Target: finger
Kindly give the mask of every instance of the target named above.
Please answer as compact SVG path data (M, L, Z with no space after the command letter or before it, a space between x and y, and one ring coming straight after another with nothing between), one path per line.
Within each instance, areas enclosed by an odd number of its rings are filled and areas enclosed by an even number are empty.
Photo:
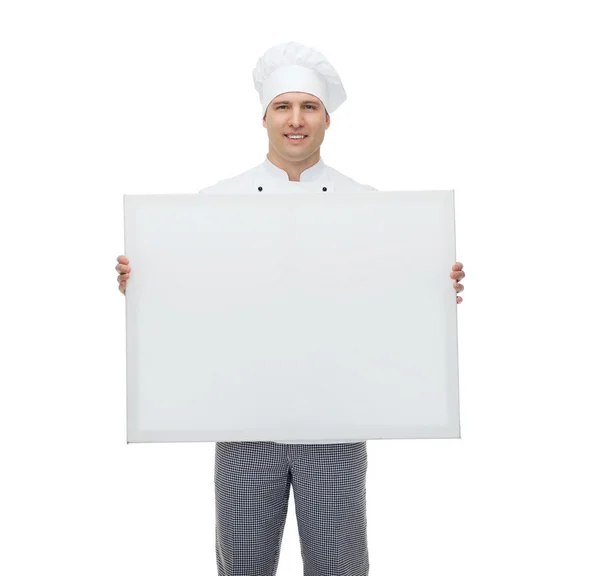
M464 286L460 284L456 283L455 282L454 287L457 293L460 292L462 292L464 290Z
M122 264L118 264L115 268L116 271L122 274L124 273L128 273L131 271L131 267Z
M126 282L129 279L130 275L128 274L122 274L117 277L117 281L120 283Z
M129 261L127 257L123 255L121 255L117 257L117 261L120 263L125 264L129 264Z
M463 298L459 296L457 296L457 304L460 304L463 300Z
M119 291L123 294L125 295L126 293L126 285L127 284L123 283L119 285Z
M452 269L456 271L462 270L463 266L463 264L459 262L458 262L452 266Z

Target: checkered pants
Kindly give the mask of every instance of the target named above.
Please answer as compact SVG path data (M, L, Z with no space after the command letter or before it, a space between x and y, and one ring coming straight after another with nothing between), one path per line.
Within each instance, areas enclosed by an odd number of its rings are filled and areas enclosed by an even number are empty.
M276 576L291 486L293 490L304 571L304 576L367 576L369 571L366 516L366 482L367 460L366 442L333 444L279 444L271 442L219 442L215 447L216 553L219 576Z

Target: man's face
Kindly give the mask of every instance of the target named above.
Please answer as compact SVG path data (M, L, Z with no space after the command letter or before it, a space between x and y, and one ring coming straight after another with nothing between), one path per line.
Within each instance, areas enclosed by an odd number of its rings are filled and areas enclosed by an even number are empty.
M329 127L330 119L321 100L311 94L299 92L287 92L279 95L271 101L267 109L263 124L267 130L271 148L280 156L287 161L295 162L302 161L308 158L318 150L324 140L325 132ZM293 139L288 136L295 133L304 135L304 138Z

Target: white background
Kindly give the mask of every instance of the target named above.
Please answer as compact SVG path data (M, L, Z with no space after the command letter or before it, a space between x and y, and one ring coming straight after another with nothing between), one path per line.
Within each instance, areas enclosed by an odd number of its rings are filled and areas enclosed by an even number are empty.
M251 72L258 58L273 44L293 39L316 47L328 57L343 79L349 99L333 116L321 153L325 162L358 181L384 189L456 189L457 252L467 274L458 317L462 440L369 442L368 505L371 576L578 574L583 576L600 574L598 470L599 344L598 266L599 120L598 58L600 38L593 2L476 1L346 2L186 2L78 1L32 2L14 0L0 8L0 115L1 382L0 572L11 576L47 573L98 575L215 574L213 465L214 443L127 445L125 439L125 300L116 287L115 259L123 250L123 193L191 193L261 163L268 148ZM295 516L291 502L278 575L302 575Z

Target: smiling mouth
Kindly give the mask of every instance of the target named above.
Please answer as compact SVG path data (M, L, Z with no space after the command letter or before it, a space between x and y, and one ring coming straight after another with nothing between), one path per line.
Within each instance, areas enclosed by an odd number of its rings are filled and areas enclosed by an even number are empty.
M299 142L304 140L309 136L304 135L301 137L296 137L296 138L288 136L289 135L284 134L285 138L291 141L297 141Z

